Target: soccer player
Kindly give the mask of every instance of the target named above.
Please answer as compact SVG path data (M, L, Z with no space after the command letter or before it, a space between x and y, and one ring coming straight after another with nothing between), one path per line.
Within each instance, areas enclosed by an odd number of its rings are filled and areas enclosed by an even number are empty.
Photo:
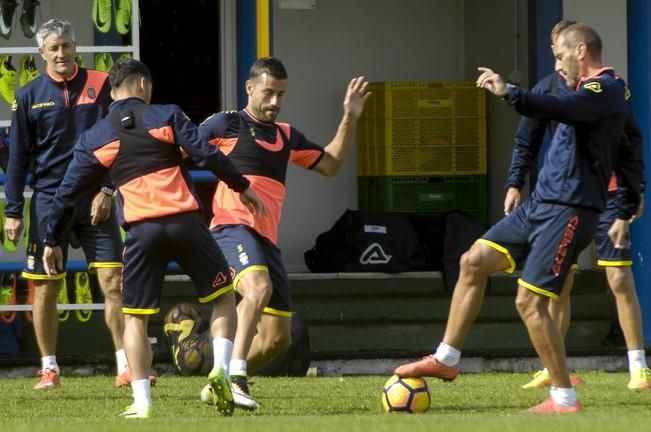
M33 321L36 338L42 358L41 379L33 388L40 390L60 386L59 367L56 358L56 347L58 328L57 297L67 273L61 272L53 276L47 274L42 265L43 239L45 235L45 217L72 157L74 141L80 133L89 128L106 115L111 100L107 74L79 67L75 64L76 42L75 32L69 22L59 19L51 19L42 25L36 35L39 51L46 64L46 72L18 91L12 109L9 156L5 188L6 199L4 232L5 238L17 244L24 228L23 217L24 200L23 195L30 166L32 175L30 186L34 191L30 209L30 226L25 269L21 275L34 283ZM90 270L95 271L105 298L105 320L116 350L117 369L116 386L129 384L130 376L122 342L124 319L120 309L122 297L120 290L121 250L121 239L112 204L112 184L106 179L93 189L87 190L78 203L80 207L92 211L79 211L71 216L71 225L88 261ZM60 245L67 254L67 242Z
M567 274L579 253L590 241L598 224L599 214L605 209L608 182L617 153L626 149L620 143L628 110L623 83L615 77L612 69L603 67L601 63L601 40L594 30L584 24L575 24L562 31L558 38L555 69L563 75L568 86L578 88L575 93L564 95L539 95L505 83L501 77L488 68L480 67L477 85L504 99L523 116L550 118L559 122L548 151L535 188L530 198L490 229L461 257L459 278L455 288L443 341L433 354L418 361L400 366L394 372L400 376L431 376L450 381L455 379L459 372L458 363L465 338L482 305L488 275L499 271L513 271L518 261L526 258L516 297L516 307L528 331L531 341L551 376L550 397L527 410L533 413L571 413L581 411L582 407L570 382L563 340L548 311L548 300L558 298ZM639 191L621 187L618 191L618 212L611 234L616 247L627 247L628 222L634 214L639 201ZM618 157L617 174L623 178L623 168Z
M286 123L276 122L288 84L288 77L285 67L278 58L266 57L253 62L246 85L248 100L246 108L240 111L221 112L210 117L200 126L201 131L214 144L222 149L250 181L270 212L269 218L260 218L245 212L229 190L220 183L214 196L211 230L234 272L234 286L242 299L237 306L238 325L230 368L236 405L249 410L258 408L258 403L251 397L247 382L247 374L261 368L291 345L291 300L287 275L277 245L277 230L285 194L285 179L288 163L293 162L306 169L312 169L323 175L332 176L338 172L353 141L357 123L369 94L365 77L356 77L349 82L343 102L344 113L334 138L325 148L308 141L303 134Z
M126 418L147 418L151 416L150 381L146 378L153 359L146 332L149 316L159 312L160 294L168 261L176 260L193 281L199 294L199 302L213 302L211 327L215 362L209 377L215 405L222 415L231 415L234 407L228 374L228 366L236 324L235 299L228 264L204 223L198 199L194 193L188 171L183 166L180 146L202 167L212 170L233 192L233 198L241 201L243 210L262 217L265 213L265 206L250 187L250 183L219 150L202 138L196 126L191 123L179 107L172 105L151 105L152 78L149 69L136 59L121 59L110 69L109 77L114 101L106 118L81 135L76 142L74 157L53 201L44 242L43 264L49 275L58 275L63 267L61 245L67 237L67 220L78 205L80 193L95 187L108 172L116 185L121 223L126 232L122 285L125 326L124 342L131 369L134 401L121 415Z
M608 235L608 230L614 221L617 209L615 192L617 187L616 179L613 175L609 184L606 210L601 214L595 235L598 265L605 268L608 283L615 297L619 320L627 346L630 377L627 387L631 389L651 388L651 372L647 367L643 335L641 312L632 271L631 249L616 249ZM507 189L504 205L505 214L509 214L521 201L520 191L524 185L526 176L541 147L545 131L549 130L553 134L557 124L548 119L523 117L518 128L516 135L512 161L507 181ZM570 271L561 294L557 300L549 302L549 313L559 328L564 339L569 328L570 314L570 294L573 284L574 272ZM546 76L531 91L542 94L570 94L573 90L567 87L562 77L557 71ZM642 153L642 135L633 117L628 118L625 128L626 136L635 151L641 172L643 168ZM544 369L535 373L533 379L521 387L526 388L546 387L551 383L548 370ZM556 52L557 37L561 31L576 22L563 19L553 27L550 35L552 52ZM582 383L579 377L571 376L573 384ZM635 218L640 218L641 205Z

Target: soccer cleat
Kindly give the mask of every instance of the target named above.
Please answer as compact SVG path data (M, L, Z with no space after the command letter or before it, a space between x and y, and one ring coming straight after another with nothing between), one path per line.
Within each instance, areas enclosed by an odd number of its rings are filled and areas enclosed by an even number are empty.
M21 27L24 34L26 38L32 38L35 34L37 30L35 17L36 13L36 9L39 4L39 0L23 0L22 10L20 18Z
M436 360L435 355L429 355L418 361L406 364L399 367L394 370L394 374L401 377L434 377L439 378L445 381L453 381L459 374L459 366L450 367L443 364Z
M531 381L521 386L521 388L525 389L534 388L542 388L547 387L551 385L551 378L547 369L543 369L534 373L533 378ZM572 386L581 385L585 384L585 381L579 377L575 375L570 375L570 382Z
M23 55L20 59L20 69L21 71L19 77L19 87L23 87L36 78L40 75L40 73L36 66L34 56L32 55Z
M93 0L92 7L92 19L94 24L98 31L102 33L107 33L111 26L111 14L112 4L111 0Z
M13 17L18 4L17 0L0 0L0 35L6 39L10 38L12 29Z
M132 380L132 376L128 367L123 373L116 376L114 384L118 388L131 385ZM153 387L157 382L157 378L154 374L149 376L150 385Z
M228 376L222 368L216 368L208 375L209 383L211 390L209 394L212 398L212 405L214 405L219 413L224 416L230 416L233 414L234 408L233 394L231 388L231 384Z
M55 368L48 368L39 371L40 379L39 383L34 385L33 389L38 390L46 390L58 387L60 386L60 382L58 370Z
M627 385L627 389L636 390L647 389L651 388L651 369L647 368L641 368L631 371L630 376L631 376L630 380Z
M57 301L58 304L69 304L68 293L66 278L62 278L62 285L58 294ZM58 316L60 322L65 322L69 318L70 312L69 310L58 310Z
M11 56L0 56L0 97L10 105L14 103L15 99L15 88L17 73L11 62Z
M252 397L249 390L247 377L240 375L233 375L231 378L231 388L235 405L239 408L251 411L260 408L260 404Z
M524 413L543 414L568 414L580 412L582 408L581 402L577 401L573 404L569 406L566 406L555 403L551 397L549 397L542 402L524 411Z
M93 301L88 274L84 272L77 272L75 275L75 303L79 305L82 304L92 304ZM74 311L79 322L85 322L89 321L92 315L92 310L86 310L78 309Z
M118 3L117 8L115 15L115 23L116 29L119 34L123 35L127 34L130 30L131 26L131 12L132 0L117 0Z
M95 69L99 71L108 72L113 64L113 59L110 53L100 53L96 54L95 59Z
M152 413L152 406L150 405L146 407L142 408L138 408L135 404L133 404L126 407L125 411L118 415L121 417L127 419L146 419L151 417Z

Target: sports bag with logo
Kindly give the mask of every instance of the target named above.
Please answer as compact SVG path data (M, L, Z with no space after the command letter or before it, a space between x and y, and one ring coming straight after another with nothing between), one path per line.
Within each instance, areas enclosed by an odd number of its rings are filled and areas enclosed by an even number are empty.
M360 211L346 210L329 231L322 233L317 237L315 246L304 254L307 267L313 272L385 272L389 273L424 270L426 266L425 255L408 214L402 213Z

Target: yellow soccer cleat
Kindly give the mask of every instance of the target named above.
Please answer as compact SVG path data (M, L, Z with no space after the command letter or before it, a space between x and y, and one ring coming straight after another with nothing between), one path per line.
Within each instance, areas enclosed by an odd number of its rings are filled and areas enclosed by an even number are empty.
M211 405L214 405L219 413L224 416L231 416L233 413L235 404L234 403L230 380L228 376L221 367L216 367L209 375L209 384L211 389L208 393L213 400ZM204 396L202 392L202 398Z
M75 273L75 304L92 304L93 302L92 294L90 286L90 281L87 273L83 272ZM88 322L92 315L92 310L84 310L78 309L74 311L79 322Z
M96 54L95 59L95 69L99 71L108 72L111 68L113 64L113 59L110 53L100 53Z
M651 369L647 368L640 368L635 370L630 373L631 378L627 385L627 388L633 390L638 390L651 388Z
M59 292L57 300L57 304L69 304L68 292L66 279L65 276L62 280L62 286ZM59 321L64 322L69 318L70 312L69 310L59 310L58 313L59 317Z
M17 73L11 62L11 56L0 56L0 97L11 106L15 100L15 88L17 77Z
M115 25L116 29L119 34L123 35L127 34L130 30L131 26L131 7L132 3L131 0L117 0L117 8L115 16Z
M150 405L146 407L138 407L134 404L127 406L125 411L120 414L119 416L126 419L146 419L152 417L152 406Z
M547 369L545 369L538 371L534 374L533 378L530 382L525 384L520 387L524 389L535 388L542 388L547 387L551 385L551 378ZM570 375L570 382L572 386L582 385L585 384L585 381L579 377L575 375Z
M547 369L543 369L538 371L534 373L533 378L531 381L521 386L521 388L525 389L534 388L543 388L549 386L551 383L551 379L549 373Z
M33 55L23 55L20 59L20 70L21 72L19 78L19 87L23 87L36 78L40 75L40 73L36 66L35 61Z
M92 19L94 24L98 31L102 33L106 33L110 30L111 24L111 14L112 4L111 0L93 0L92 7Z

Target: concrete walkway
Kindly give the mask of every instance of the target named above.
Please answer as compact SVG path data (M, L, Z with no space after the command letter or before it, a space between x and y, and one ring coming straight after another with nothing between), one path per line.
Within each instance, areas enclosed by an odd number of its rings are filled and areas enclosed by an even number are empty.
M394 368L401 364L415 360L413 359L354 359L350 360L332 360L312 361L310 365L310 375L315 376L372 375L391 375ZM503 372L516 372L529 373L541 369L541 364L537 358L490 358L470 357L461 359L460 369L464 373L473 373L490 371ZM598 356L570 357L568 363L571 370L599 370L613 372L627 370L627 360L625 354L620 356ZM101 364L83 365L67 366L61 364L63 376L73 376L112 375L115 367ZM6 378L17 377L36 377L36 368L31 367L10 367L0 368L0 377ZM176 374L175 367L171 364L155 364L154 367L160 376L171 376Z

